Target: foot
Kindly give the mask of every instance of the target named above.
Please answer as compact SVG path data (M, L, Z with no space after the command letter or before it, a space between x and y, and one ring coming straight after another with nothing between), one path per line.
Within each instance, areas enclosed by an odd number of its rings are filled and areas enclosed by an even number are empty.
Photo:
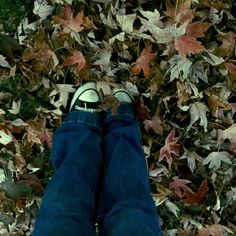
M113 96L117 98L120 102L121 103L132 103L134 100L133 96L131 94L127 89L123 88L113 88L112 93Z
M101 100L99 92L97 91L96 84L95 82L88 82L79 87L78 89L74 95L70 106L70 111L79 111L96 112L99 104L101 103Z

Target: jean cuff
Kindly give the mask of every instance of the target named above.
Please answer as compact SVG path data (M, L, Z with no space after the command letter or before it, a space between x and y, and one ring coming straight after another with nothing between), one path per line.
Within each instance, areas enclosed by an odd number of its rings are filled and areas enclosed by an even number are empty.
M102 131L102 118L100 114L95 112L94 113L90 112L82 111L71 111L73 112L69 112L65 118L62 124L75 124L75 123L89 126L90 127L98 129L100 131Z

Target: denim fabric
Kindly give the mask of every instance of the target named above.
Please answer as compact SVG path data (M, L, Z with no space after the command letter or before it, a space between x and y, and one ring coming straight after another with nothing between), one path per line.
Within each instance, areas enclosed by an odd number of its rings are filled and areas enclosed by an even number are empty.
M97 220L100 230L99 235L108 236L160 236L162 235L159 225L155 205L152 199L145 160L141 144L141 139L139 125L134 116L134 108L130 105L121 105L117 114L112 116L110 110L103 118L100 114L78 111L80 112L70 112L63 123L56 131L54 135L52 152L51 157L52 164L55 169L55 174L45 190L40 210L36 220L35 229L32 236L71 236L75 235L92 236L96 235L95 224Z

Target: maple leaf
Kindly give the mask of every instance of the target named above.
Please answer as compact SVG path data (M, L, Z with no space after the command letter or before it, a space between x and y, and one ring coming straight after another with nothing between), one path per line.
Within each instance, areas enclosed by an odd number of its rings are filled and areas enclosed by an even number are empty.
M180 144L177 144L178 140L179 142L180 137L175 137L175 130L173 129L169 134L166 139L165 141L165 145L160 149L160 154L159 161L161 161L165 158L169 166L170 167L172 163L172 154L179 156L180 148Z
M76 68L76 72L78 73L85 67L86 63L86 61L82 53L83 52L78 51L74 51L73 53L72 51L72 55L65 59L62 65L63 66L68 66L77 64Z
M191 0L182 0L176 1L176 3L177 4L173 5L170 0L166 0L168 1L165 1L166 9L167 9L164 13L168 16L174 20L174 22L181 23L188 21L191 21L194 17L194 10L191 10L190 8L191 4Z
M196 167L196 160L201 163L202 163L203 159L201 156L200 156L194 151L185 150L184 154L179 158L182 159L187 159L188 165L188 166L192 172L193 173Z
M198 102L196 102L192 104L190 110L191 117L191 121L188 127L189 128L197 121L200 119L200 126L202 126L204 127L204 131L207 132L207 128L208 120L207 122L206 112L210 110L208 108L205 104Z
M161 135L162 137L163 131L162 123L160 119L161 118L156 117L158 116L153 116L151 120L145 120L144 123L144 127L147 132L151 129L157 134Z
M81 26L83 23L83 18L84 14L83 11L79 12L75 17L74 19L73 14L71 7L68 5L66 6L65 6L61 14L62 15L57 16L53 16L54 21L57 23L61 24L65 29L69 29L69 31L80 32L85 28Z
M184 196L187 198L183 199L185 203L189 204L190 205L197 205L202 204L205 200L205 194L207 193L209 189L207 184L207 180L203 180L203 181L200 186L197 192L198 193L194 193L191 191L186 191L184 192Z
M176 175L174 178L173 176L173 181L169 184L169 188L174 190L175 193L181 198L183 197L183 193L186 192L192 192L191 188L186 185L187 184L191 182L191 181L184 179L179 179L178 175L177 177Z
M204 165L205 165L209 164L209 168L215 170L219 169L221 165L222 162L224 162L228 164L232 164L231 160L229 158L231 155L228 153L224 151L220 152L214 152L210 153L202 163Z
M186 35L188 35L196 38L203 37L205 36L204 32L208 30L208 28L213 24L205 22L197 21L198 22L194 22L188 25L187 28Z
M209 98L208 103L209 101L209 107L211 108L212 112L212 114L213 116L218 118L219 114L219 109L221 108L225 110L229 110L233 109L233 107L227 100L220 98L217 96L213 94L209 94Z
M182 58L186 58L187 53L188 54L195 53L203 51L204 51L207 49L201 44L202 43L195 38L203 37L205 36L204 33L211 25L210 23L202 22L198 21L188 25L186 31L186 35L183 35L175 38L175 47L176 49L179 53Z
M142 71L143 71L145 78L149 78L151 74L150 62L154 60L156 57L156 53L151 53L150 51L150 47L148 47L143 49L140 56L137 60L135 64L131 67L131 71L132 75L137 75Z
M206 49L202 44L201 46L201 42L197 41L195 38L188 35L184 35L177 38L175 38L175 47L176 49L179 53L182 58L186 58L187 53L188 54L195 53L203 51L207 50Z

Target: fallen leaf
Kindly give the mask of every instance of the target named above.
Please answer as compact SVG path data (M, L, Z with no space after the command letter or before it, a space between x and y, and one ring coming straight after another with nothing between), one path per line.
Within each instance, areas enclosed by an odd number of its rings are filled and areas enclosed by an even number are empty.
M206 227L199 230L198 235L199 236L223 236L222 230L220 225L218 224L213 224L215 225L211 225Z
M185 150L184 154L179 158L182 159L187 159L188 165L188 166L192 172L193 174L196 167L196 160L201 163L202 163L203 159L201 156L200 156L194 151Z
M161 27L163 26L163 23L162 23L160 14L156 8L154 11L155 12L140 10L140 12L144 17L148 19L149 23L150 23L156 26Z
M186 21L191 21L194 17L194 11L190 9L191 4L191 0L180 0L176 1L176 3L174 6L170 0L166 0L168 1L165 1L166 9L167 9L164 13L168 16L172 18L174 21L178 23L182 23Z
M180 144L177 144L178 140L179 142L180 137L175 137L175 130L173 129L169 134L167 137L165 141L165 145L160 149L160 154L159 161L161 161L165 158L169 166L170 167L172 163L172 154L176 155L174 156L179 156L180 148Z
M4 130L0 130L0 143L4 145L6 145L13 141L13 136L7 131L6 133Z
M156 58L156 53L150 53L151 49L149 45L148 47L143 49L140 56L137 60L135 64L131 67L131 71L132 75L137 75L142 71L143 71L145 78L149 78L151 74L151 70L150 63L152 61Z
M192 104L191 105L190 110L191 118L190 125L189 123L188 129L197 121L200 119L200 127L201 125L204 129L204 132L207 132L207 127L208 121L206 115L206 114L209 110L207 106L204 104L200 102L196 102Z
M40 117L36 117L35 119L30 119L32 120L27 121L28 126L26 127L27 135L27 140L31 145L36 144L43 145L45 142L50 149L52 145L51 139L52 141L52 132L48 129L46 127L46 120Z
M179 53L182 58L186 58L186 56L192 54L190 53L195 53L203 51L207 50L206 49L202 44L201 46L201 42L197 41L195 38L188 35L182 35L182 36L175 38L175 47L176 49Z
M188 35L192 37L199 38L199 37L203 37L206 35L204 34L212 24L210 23L198 21L197 21L195 22L194 22L188 25L187 28L186 35Z
M54 7L50 5L49 6L47 0L42 0L44 1L34 1L34 7L33 12L34 14L39 16L42 20L44 20L50 15L51 15L54 10Z
M214 54L220 57L229 57L233 54L235 46L235 40L236 36L235 33L230 31L222 35L221 34L216 38L222 42L222 44L214 50Z
M128 15L118 15L116 16L117 20L119 23L122 29L122 31L126 32L127 33L132 33L133 31L133 24L137 16L135 15L137 14L130 14Z
M212 115L217 118L219 117L219 111L220 109L225 110L229 110L233 109L232 105L226 100L218 97L219 96L217 96L213 94L209 94L209 96L208 100L209 106L212 112Z
M11 108L11 109L8 110L9 112L15 115L19 113L20 112L21 104L21 99L19 100L16 102L17 101L13 101Z
M165 202L165 205L169 211L173 213L177 218L178 216L178 212L181 210L176 206L177 205L167 199Z
M185 34L186 32L187 23L185 23L178 27L177 24L172 25L162 29L153 24L152 24L144 19L141 19L142 24L150 31L153 37L156 41L158 43L168 43L172 42L175 37L179 37Z
M61 24L64 28L66 32L71 31L77 32L81 32L84 28L85 27L82 27L83 22L83 18L84 14L83 11L79 12L74 19L73 14L71 7L68 4L63 10L61 14L62 15L57 16L53 16L54 21L57 23Z
M78 73L85 67L86 63L86 61L82 53L83 52L78 51L74 51L71 56L67 57L64 61L62 65L63 67L65 66L76 65L76 72Z
M232 89L234 91L236 91L236 66L232 63L225 63L225 66L228 71L227 80L228 80L228 84L231 90Z
M205 165L209 164L209 168L214 170L214 171L220 168L222 164L222 162L224 162L230 165L232 164L232 163L229 157L232 156L227 152L223 151L221 152L211 152L202 163L204 165Z
M219 145L223 143L225 139L228 139L230 141L232 150L236 153L236 124L232 124L230 127L224 130L218 129L217 132L217 144Z
M203 56L204 60L210 64L214 66L216 66L221 64L225 61L224 60L222 57L218 57L213 54L209 52L207 52L207 56Z
M183 199L185 203L186 203L193 206L194 205L198 205L202 204L205 200L205 195L208 191L209 189L207 184L207 180L203 180L203 181L200 186L197 193L193 193L192 191L186 191L184 192L184 196L187 198Z
M149 119L150 119L150 111L144 103L142 96L136 98L134 103L136 116L137 118L138 119L142 121Z
M174 79L178 79L182 81L186 80L188 78L190 71L191 65L192 67L192 63L189 59L185 58L180 58L180 56L176 55L169 61L170 65L169 69L166 72L167 74L170 73L170 82L174 80Z
M192 192L191 188L186 185L191 182L192 181L190 181L186 179L179 179L178 175L177 177L176 175L174 178L173 176L173 181L169 184L169 188L174 190L175 193L181 198L183 197L183 193L186 192Z
M146 120L142 123L144 123L144 127L147 132L151 129L157 134L161 135L161 136L163 135L163 131L162 122L159 117L155 116L153 116L151 120Z

